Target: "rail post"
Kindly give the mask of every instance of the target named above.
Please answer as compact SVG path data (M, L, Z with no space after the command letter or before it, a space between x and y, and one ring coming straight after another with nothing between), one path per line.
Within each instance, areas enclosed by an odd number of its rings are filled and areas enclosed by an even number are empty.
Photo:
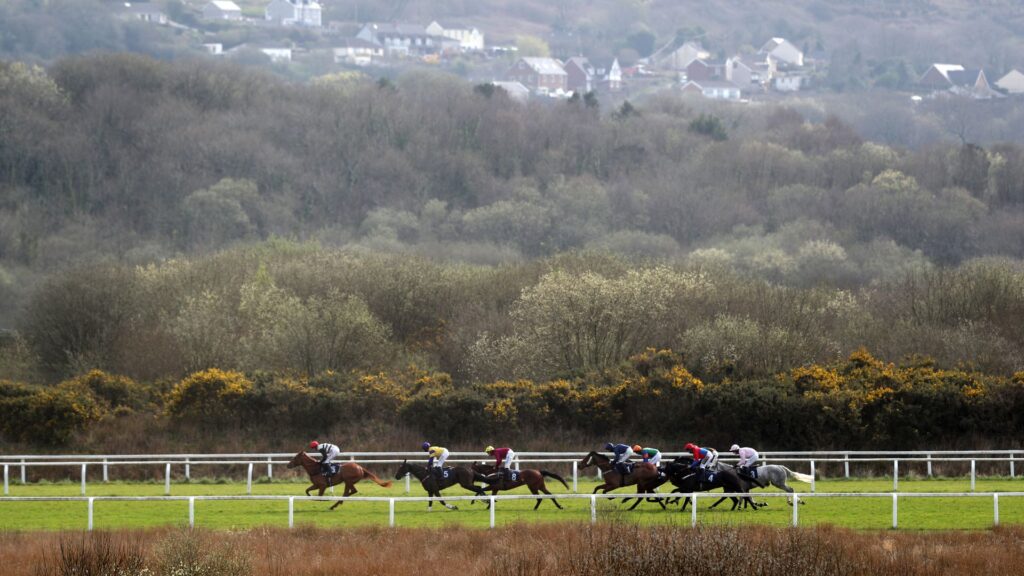
M5 464L4 465L3 478L4 482L4 486L3 491L4 495L9 495L9 465Z
M408 473L407 472L404 478L405 482L405 493L406 495L410 494L410 474Z
M976 480L976 461L971 459L970 478L970 488L971 492L975 492Z
M23 458L21 461L20 479L22 485L26 484L26 462Z
M994 526L999 527L999 493L993 494L994 516Z
M844 454L844 478L849 479L850 475L849 470L849 456L848 454Z
M697 524L697 492L690 493L691 513L691 527L695 528Z
M108 467L108 461L106 458L103 460L102 471L102 481L105 483L109 482Z
M171 487L171 463L167 462L165 466L165 495L170 495Z
M930 479L933 475L932 464L932 455L928 453L927 458L927 475Z
M288 525L289 529L294 528L294 502L295 496L290 496L288 502Z
M1010 455L1010 460L1009 464L1010 474L1011 479L1016 477L1015 476L1015 468L1014 455L1012 452Z
M185 479L186 481L190 481L190 459L186 457L185 464Z
M898 527L898 494L893 492L892 497L892 528L895 529Z
M574 460L572 463L572 475L573 479L572 480L573 492L576 493L578 492L578 463Z
M189 497L188 505L189 515L189 527L194 529L195 521L195 497Z
M815 463L812 459L810 462L810 470L811 481L810 483L811 487L811 491L813 494L816 490L816 484Z
M253 467L253 463L249 462L247 469L247 495L252 495L252 485Z
M592 494L590 497L591 513L591 524L596 524L597 518L596 495Z
M893 461L893 490L894 492L898 491L898 482L899 466L899 462L896 458Z
M797 527L799 522L798 518L799 500L799 494L794 493L792 497L792 509L793 507L792 515L792 527Z
M389 502L389 527L393 528L395 525L395 499L390 497Z
M87 469L87 464L82 462L81 469L81 495L84 496L86 495Z
M267 475L268 479L272 479L273 477L272 462L272 458L268 456L267 461Z
M93 530L94 522L94 497L89 497L87 507L88 513L87 528L88 532Z
M490 504L489 511L489 527L494 530L495 527L495 507L496 501L493 495L489 497Z

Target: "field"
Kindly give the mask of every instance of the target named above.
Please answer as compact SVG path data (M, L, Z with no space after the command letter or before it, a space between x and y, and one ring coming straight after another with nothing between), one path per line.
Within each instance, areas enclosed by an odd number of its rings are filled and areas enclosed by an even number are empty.
M898 516L899 528L911 530L987 529L993 525L993 499L989 497L938 497L934 498L900 498ZM800 526L830 525L861 530L888 529L892 522L892 499L888 496L876 498L857 497L811 498L799 510ZM288 527L288 502L280 501L196 501L195 526L204 528L233 530L260 527ZM87 526L87 504L83 502L5 502L0 498L0 531L79 530ZM94 526L98 529L143 528L186 525L188 518L188 501L138 502L113 502L95 501ZM383 527L388 523L388 502L348 502L331 512L327 502L296 501L294 517L296 527ZM430 513L423 502L395 502L395 520L398 527L439 528L457 524L466 527L488 527L490 515L481 503L458 502L459 511L448 511L436 504ZM533 500L498 502L494 519L499 527L522 522L590 522L590 499L562 499L565 510L557 510L549 501L533 512ZM704 526L754 524L781 527L790 525L793 511L782 498L764 498L770 505L758 511L731 512L725 504L709 512L710 496L700 500L698 522ZM598 501L598 521L658 525L665 524L690 525L690 511L680 515L677 507L663 512L656 504L646 503L629 513L619 501ZM89 484L88 496L163 496L163 483L113 482ZM174 483L171 492L172 496L244 496L245 482L223 481L219 483ZM816 492L889 492L893 488L891 479L818 480ZM940 479L900 479L900 492L968 492L970 483L966 478ZM80 496L78 482L11 484L10 496ZM1002 496L999 501L1000 525L1024 525L1024 497ZM302 496L306 484L288 480L253 484L253 495ZM977 492L1008 492L1024 490L1024 479L978 478ZM359 496L404 496L404 485L399 481L391 490L360 483ZM589 493L596 484L580 480L579 493ZM452 496L469 494L455 487L445 494ZM810 491L807 484L793 483L798 492ZM425 495L414 481L411 496ZM524 487L510 493L529 494ZM549 485L556 494L566 490Z

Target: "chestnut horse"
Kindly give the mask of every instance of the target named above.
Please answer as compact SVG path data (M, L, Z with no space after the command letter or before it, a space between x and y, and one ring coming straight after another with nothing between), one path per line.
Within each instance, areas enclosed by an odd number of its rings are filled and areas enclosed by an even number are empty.
M345 483L345 488L342 496L347 497L357 492L355 484L360 481L368 478L380 486L389 489L392 485L392 481L383 481L364 467L354 462L346 462L340 465L339 471L329 479L322 474L320 462L309 456L304 452L300 452L288 463L287 468L302 466L309 475L312 485L305 490L307 497L312 489L318 489L318 496L322 496L328 487ZM344 502L340 500L330 507L331 511Z
M545 470L527 469L518 472L517 480L513 481L503 476L487 480L488 484L487 489L491 490L493 495L502 490L510 490L525 485L535 496L539 492L550 495L552 494L546 487L544 476L559 480L568 490L567 482L560 476ZM482 463L474 463L472 467L473 471L481 474L488 475L492 474L496 471L494 465ZM561 510L562 506L552 497L552 502ZM538 508L543 499L538 498L534 510Z

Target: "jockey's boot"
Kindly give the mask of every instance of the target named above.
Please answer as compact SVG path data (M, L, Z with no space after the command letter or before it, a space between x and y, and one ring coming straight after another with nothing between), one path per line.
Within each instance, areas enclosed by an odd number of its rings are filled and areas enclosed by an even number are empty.
M512 482L512 473L511 469L507 468L503 468L501 471L501 477L506 481Z
M439 480L443 477L443 471L442 467L438 466L434 466L433 468L432 466L432 473L435 478Z

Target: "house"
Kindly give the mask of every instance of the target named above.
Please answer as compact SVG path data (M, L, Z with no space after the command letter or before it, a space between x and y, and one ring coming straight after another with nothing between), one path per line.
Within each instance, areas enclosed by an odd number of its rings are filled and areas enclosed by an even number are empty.
M206 20L219 20L240 21L242 17L241 9L236 3L230 0L213 0L202 7L202 17Z
M221 55L223 52L223 43L206 43L201 46L210 54L213 55Z
M807 86L809 82L809 78L804 74L800 73L784 72L772 77L771 85L774 90L781 92L797 92L802 88Z
M724 79L725 75L725 64L720 62L712 62L708 60L699 59L695 59L688 64L685 69L685 76L687 80L707 80Z
M989 74L984 69L969 69L957 64L932 64L919 80L921 86L935 90L948 90L960 95L968 96L977 99L986 99L1003 97L1004 96L990 85L988 79Z
M592 91L595 87L595 78L596 70L586 57L574 57L567 59L563 67L567 75L566 84L566 89L570 91L584 93Z
M527 102L530 96L530 90L520 82L515 82L493 81L492 85L503 90L512 100L520 102Z
M682 91L684 95L698 95L708 99L725 100L740 100L742 96L741 88L731 82L718 80L702 81L689 80L682 87Z
M292 59L292 49L288 47L257 47L258 50L269 57L271 61L275 63L282 62L290 62Z
M359 32L356 37L383 46L386 56L401 56L435 54L441 52L455 51L459 49L459 41L454 39L430 34L421 26L397 23L390 24L380 23L367 23Z
M449 38L459 42L459 48L464 51L484 51L484 34L476 28L445 28L436 21L432 21L425 29L425 32L431 35Z
M771 39L764 44L759 51L758 54L769 56L784 65L799 67L804 67L804 55L802 51L787 40L783 38L776 37Z
M575 57L567 60L563 66L567 76L567 91L584 93L599 89L612 92L621 90L623 86L623 72L616 57L606 66L595 66L587 59L583 57Z
M726 60L725 67L725 79L741 87L747 88L751 86L761 87L766 85L776 73L775 61L769 57L757 58L750 56L736 56Z
M1024 74L1017 70L1013 69L994 83L1000 89L1010 94L1024 94Z
M664 69L681 71L685 69L694 59L709 59L712 55L702 47L699 43L691 42L686 42L678 46L673 42L653 54L650 58L657 66Z
M597 71L599 78L599 86L604 90L615 92L623 89L623 73L617 58L614 58L611 64L606 68L598 68Z
M552 93L567 90L568 75L560 62L552 58L542 57L526 57L518 59L506 74L507 80L521 83L533 92L540 93Z
M350 64L358 66L366 66L372 63L373 60L383 58L385 55L383 46L358 38L348 38L342 40L339 45L333 48L334 63L345 64Z
M123 9L120 13L122 17L131 20L138 20L144 22L162 25L168 24L168 16L158 7L150 3L130 3L126 2Z
M265 20L282 25L297 25L313 27L322 27L322 6L315 0L272 0L265 9Z

